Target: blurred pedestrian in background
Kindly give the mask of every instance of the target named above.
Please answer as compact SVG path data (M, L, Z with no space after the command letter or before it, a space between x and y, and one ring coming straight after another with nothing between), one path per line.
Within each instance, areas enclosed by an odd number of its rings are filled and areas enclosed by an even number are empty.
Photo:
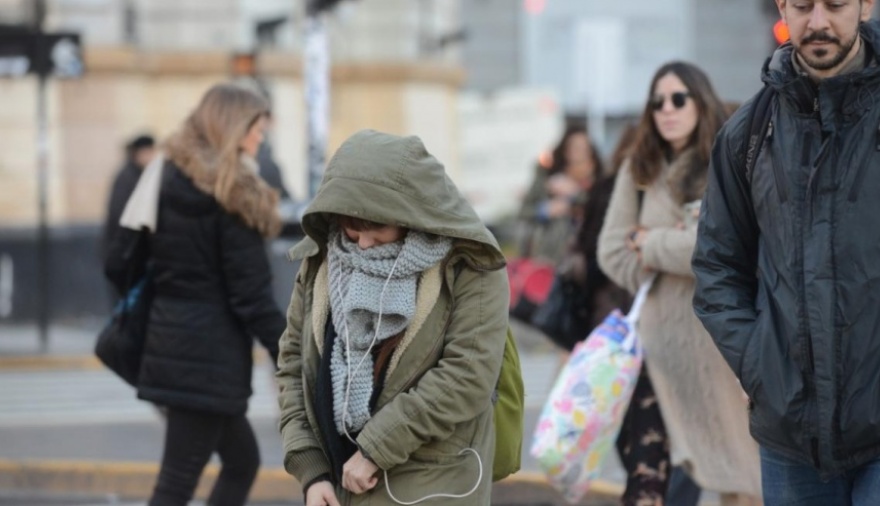
M123 166L116 174L110 193L102 238L102 258L108 254L110 245L119 228L119 221L128 200L137 184L143 170L155 155L155 139L150 135L139 135L125 145L125 160Z
M346 140L329 163L320 189L304 215L303 228L308 237L291 250L291 257L303 259L290 305L287 331L282 339L278 373L285 468L302 483L307 506L429 504L489 506L495 441L492 397L499 377L508 326L506 264L497 242L448 178L442 166L416 137L398 137L374 131L363 131Z
M688 63L674 62L662 66L653 77L632 152L617 179L600 237L598 258L601 269L616 283L634 292L651 273L659 274L641 313L639 333L645 352L645 373L637 385L619 441L629 475L623 504L663 504L672 464L683 466L702 488L722 493L722 504L737 504L737 493L760 496L760 481L757 448L748 431L748 423L741 388L690 307L695 282L689 265L696 238L696 218L692 210L705 190L709 155L715 134L725 120L724 105L716 95L706 74Z
M602 165L597 162L595 166L600 170L594 176L595 182L583 192L583 209L576 214L571 235L567 240L566 248L557 268L557 283L564 283L566 296L572 298L574 302L570 305L573 323L568 332L548 333L549 337L565 351L563 361L577 343L581 341L615 308L627 311L631 298L627 290L615 285L599 267L597 256L597 243L618 170L625 156L631 149L636 131L636 127L631 125L623 131L611 159L610 172L601 171Z
M278 340L286 323L271 294L271 276L263 240L276 234L281 227L276 208L279 196L259 176L255 157L262 139L268 104L262 97L238 85L222 84L212 87L176 133L165 142L156 231L150 237L149 267L154 290L144 354L137 384L138 397L167 408L168 415L163 458L150 506L185 505L190 501L203 470L213 453L217 452L223 465L208 502L213 505L244 505L260 464L256 438L245 415L251 391L253 338L257 338L275 360L278 352Z
M548 166L537 165L533 182L523 201L519 215L519 257L533 258L556 264L562 259L566 252L566 246L585 203L586 193L603 172L601 159L583 126L569 126L554 149Z

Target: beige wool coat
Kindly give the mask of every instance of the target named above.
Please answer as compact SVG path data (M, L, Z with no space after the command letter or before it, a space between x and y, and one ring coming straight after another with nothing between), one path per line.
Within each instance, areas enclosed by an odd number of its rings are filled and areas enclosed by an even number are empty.
M682 465L702 488L721 493L742 493L759 496L761 489L758 447L749 434L747 406L741 387L708 334L693 312L692 303L695 283L690 264L696 240L696 225L683 229L684 208L672 195L669 182L689 162L692 152L685 152L673 163L665 165L660 177L645 190L640 213L636 186L627 162L617 179L598 244L599 267L616 283L634 293L651 270L659 274L643 307L639 329L648 368L670 439L672 465ZM649 229L642 251L642 260L626 246L627 237L637 224Z

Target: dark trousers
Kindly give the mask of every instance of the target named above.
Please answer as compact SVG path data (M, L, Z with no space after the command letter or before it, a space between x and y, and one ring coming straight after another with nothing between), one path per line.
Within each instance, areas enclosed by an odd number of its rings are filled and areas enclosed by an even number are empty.
M245 504L260 464L259 450L252 428L244 415L228 416L171 408L168 412L167 430L160 473L149 506L185 506L191 500L200 477L212 454L216 451L221 459L222 467L207 504L211 506L241 506Z

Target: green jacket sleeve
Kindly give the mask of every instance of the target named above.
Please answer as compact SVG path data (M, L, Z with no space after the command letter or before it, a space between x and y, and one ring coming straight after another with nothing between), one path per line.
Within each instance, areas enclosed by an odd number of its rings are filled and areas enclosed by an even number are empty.
M491 407L491 399L501 368L508 324L508 284L505 270L480 272L465 268L457 278L454 287L454 306L444 338L444 348L437 364L425 373L414 387L398 395L374 415L366 424L357 439L359 445L381 469L389 469L408 460L413 452L429 441L446 439L452 434L457 424L473 419Z
M303 358L301 352L302 323L304 316L304 293L303 280L307 267L308 261L304 260L297 276L287 316L287 328L279 342L278 370L276 375L279 388L280 428L284 452L284 468L305 485L317 477L331 472L330 466L307 418L302 370Z

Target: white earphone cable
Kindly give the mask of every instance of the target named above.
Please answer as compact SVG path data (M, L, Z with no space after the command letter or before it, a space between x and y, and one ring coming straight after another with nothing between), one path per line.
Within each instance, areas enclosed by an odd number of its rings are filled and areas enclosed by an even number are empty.
M395 260L388 277L385 282L380 296L377 323L373 338L365 354L356 365L353 372L351 366L351 350L350 335L346 319L343 314L344 336L347 374L342 419L342 426L345 437L354 444L357 445L356 441L351 436L348 431L348 408L352 381L353 377L371 354L372 349L376 343L381 326L383 311L384 297L388 285L398 264L399 256ZM483 475L483 467L482 460L478 452L472 448L465 448L459 452L459 455L470 452L476 456L479 467L479 473L475 485L467 492L463 494L450 494L442 493L432 494L413 501L405 502L398 499L392 493L389 482L387 470L383 470L386 490L389 496L394 502L403 506L411 506L435 498L461 499L472 495L478 488L482 481Z
M443 493L431 494L416 500L407 502L399 500L392 494L389 483L387 470L383 470L385 479L386 490L389 496L394 502L403 506L411 506L428 500L437 498L460 499L465 498L473 494L478 488L482 481L483 473L483 467L481 458L478 452L472 448L465 448L458 453L460 455L467 452L473 453L477 459L479 467L479 472L477 481L473 487L467 492L462 494L449 494Z

